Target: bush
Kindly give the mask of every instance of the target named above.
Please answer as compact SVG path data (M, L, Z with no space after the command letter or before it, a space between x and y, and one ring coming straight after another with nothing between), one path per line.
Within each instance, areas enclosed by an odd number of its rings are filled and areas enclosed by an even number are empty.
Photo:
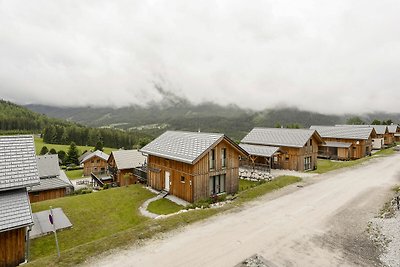
M83 188L82 189L76 190L73 192L73 195L79 195L92 193L92 190L91 189Z

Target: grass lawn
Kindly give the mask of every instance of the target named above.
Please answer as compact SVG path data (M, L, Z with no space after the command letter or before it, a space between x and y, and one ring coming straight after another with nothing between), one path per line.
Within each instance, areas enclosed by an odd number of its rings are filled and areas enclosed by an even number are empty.
M83 169L76 169L78 170L73 170L65 171L66 174L68 178L72 180L77 179L78 179L82 178L83 174Z
M260 183L260 182L251 181L247 180L239 179L239 192L240 192L247 189L254 187L261 184Z
M48 209L49 204L54 207L62 207L74 226L72 229L60 231L58 235L61 249L61 258L57 260L54 239L52 235L33 240L31 246L31 261L26 266L72 266L84 262L88 257L95 256L110 249L140 243L145 239L150 238L157 234L169 231L232 209L274 190L299 181L301 178L290 176L281 176L270 182L267 182L238 193L238 199L217 209L202 209L180 214L159 220L152 220L138 215L138 207L147 199L154 195L139 185L104 190L100 192L40 202L31 204L34 212Z
M396 152L391 148L387 148L389 149L384 149L377 152L370 157L365 157L360 159L347 161L334 161L326 159L318 159L317 164L317 169L313 171L310 172L312 173L320 173L320 174L324 173L341 168L354 166L360 164L373 158L375 158L383 156L387 156L392 154Z
M39 154L42 147L45 146L50 150L52 148L53 148L58 152L59 150L63 150L66 152L68 151L69 145L54 144L50 144L44 143L42 138L35 137L34 139L35 141L35 147L37 156ZM94 148L93 146L77 146L77 147L80 152L81 153L85 151L86 150L90 150ZM118 150L115 148L104 147L104 151L106 154L110 154L112 150Z
M61 252L72 248L119 232L146 222L148 219L140 215L138 209L143 202L154 195L150 192L139 185L132 185L134 186L115 188L89 194L72 196L34 203L32 205L32 211L36 212L48 209L50 205L54 208L61 207L73 225L73 228L59 232L58 237ZM54 235L48 235L48 236L32 240L31 245L31 259L47 256L55 253Z
M184 207L173 202L165 198L163 198L158 200L157 200L150 203L148 207L148 211L149 211L156 214L164 215L173 213L178 212L178 211L183 209Z

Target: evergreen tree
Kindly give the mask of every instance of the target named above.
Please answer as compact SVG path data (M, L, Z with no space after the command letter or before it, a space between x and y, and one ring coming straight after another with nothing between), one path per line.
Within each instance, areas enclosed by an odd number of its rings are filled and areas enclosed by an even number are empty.
M103 142L102 141L98 141L95 146L94 149L94 151L98 150L103 151Z
M45 146L44 145L41 149L39 154L42 155L44 155L48 153L49 151L47 147Z
M51 155L57 154L57 151L53 148L52 147L49 151L49 154L53 154Z
M66 163L68 164L72 164L79 165L79 159L78 161L79 156L79 152L75 143L76 142L71 142L71 143L68 150Z
M364 125L365 123L361 118L357 117L352 117L348 119L346 123L346 124L353 125Z
M63 165L66 163L66 152L62 150L59 150L57 154L58 154L58 157L61 161Z
M371 124L374 125L381 125L381 121L376 119L374 119Z

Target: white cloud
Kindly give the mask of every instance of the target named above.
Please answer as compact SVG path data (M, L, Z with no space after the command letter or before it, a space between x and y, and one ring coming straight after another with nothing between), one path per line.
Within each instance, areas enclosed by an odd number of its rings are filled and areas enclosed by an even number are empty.
M291 1L287 0L275 1L186 1L22 1L0 1L0 97L23 103L37 103L63 105L106 105L117 106L149 102L162 98L154 87L154 82L161 83L165 88L196 103L203 101L212 101L223 104L234 103L244 107L260 109L283 103L306 109L329 113L384 111L399 112L400 58L400 18L397 13L400 7L399 1Z

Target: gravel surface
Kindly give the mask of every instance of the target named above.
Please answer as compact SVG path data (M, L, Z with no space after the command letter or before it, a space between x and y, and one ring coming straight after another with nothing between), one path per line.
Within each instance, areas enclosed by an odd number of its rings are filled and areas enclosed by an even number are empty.
M85 265L96 266L171 266L212 267L234 266L256 253L277 266L381 266L379 251L373 241L369 239L367 229L368 221L376 215L387 200L394 184L400 184L400 153L392 156L371 160L357 167L348 168L305 179L304 187L299 188L294 184L266 195L240 208L162 235L158 235L143 246L133 245L127 249L113 252L88 261Z
M380 256L381 263L385 266L396 267L400 267L400 213L394 206L393 208L394 215L389 218L375 218L371 221L371 225L370 238L382 249L382 253Z

